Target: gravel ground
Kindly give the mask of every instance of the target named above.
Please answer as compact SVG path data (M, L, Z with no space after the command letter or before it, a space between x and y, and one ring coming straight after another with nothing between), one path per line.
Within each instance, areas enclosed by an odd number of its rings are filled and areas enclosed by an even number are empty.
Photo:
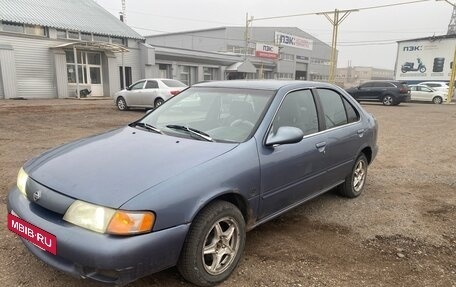
M408 103L393 107L385 107L379 104L364 104L365 108L376 116L380 125L379 138L380 152L370 168L365 193L359 197L351 200L340 197L331 192L311 201L248 233L245 254L234 274L222 286L456 286L456 105L440 105ZM44 264L27 251L18 238L6 228L6 193L15 183L17 171L26 160L54 146L123 125L143 115L143 111L118 112L110 100L47 100L7 101L0 102L0 215L0 286L104 286L93 282L72 278ZM133 283L127 286L187 286L174 267Z

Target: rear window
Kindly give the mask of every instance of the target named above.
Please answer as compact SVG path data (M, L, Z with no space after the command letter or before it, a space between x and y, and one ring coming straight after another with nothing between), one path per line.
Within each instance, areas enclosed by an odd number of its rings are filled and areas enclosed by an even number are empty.
M162 80L162 81L166 86L171 87L186 87L188 86L183 83L179 81L175 80Z

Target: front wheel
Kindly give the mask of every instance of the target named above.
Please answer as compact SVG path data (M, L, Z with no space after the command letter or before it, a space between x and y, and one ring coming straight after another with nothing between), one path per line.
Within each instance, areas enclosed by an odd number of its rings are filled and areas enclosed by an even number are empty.
M228 202L222 201L217 201L212 203L201 211L194 220L187 235L180 257L177 267L182 276L190 282L199 286L211 286L221 282L228 278L236 267L244 250L246 234L245 227L245 222L243 216L237 207Z
M434 104L442 104L443 100L442 97L438 96L437 96L433 98L432 101Z
M422 73L425 73L426 72L426 68L427 67L424 66L420 67L419 71Z
M390 95L385 95L382 100L383 105L388 106L390 106L394 105L394 98Z
M360 195L364 189L367 173L368 162L366 156L362 153L355 162L354 166L350 175L346 178L344 183L339 186L338 190L340 194L346 197L350 198L354 198Z

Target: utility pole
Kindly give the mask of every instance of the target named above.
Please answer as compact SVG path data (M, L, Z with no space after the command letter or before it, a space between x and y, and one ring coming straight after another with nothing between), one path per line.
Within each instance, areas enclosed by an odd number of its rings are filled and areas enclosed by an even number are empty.
M245 42L244 49L244 62L247 58L247 52L250 38L249 31L250 26L253 21L253 15L249 20L248 13L246 13L246 22L244 37Z
M447 104L451 103L453 95L454 95L454 89L455 85L454 84L456 77L456 46L455 46L453 58L453 62L450 79L447 100ZM451 18L450 24L448 28L448 35L451 31L451 27L450 27L452 23L455 24L454 13L456 8L456 4L453 3L448 0L443 0L446 2L452 6L453 6L453 11L452 20ZM441 0L435 0L438 1L443 1Z
M126 23L126 5L125 1L127 0L121 0L122 8L122 12L120 12L120 16L121 16L120 18L122 22Z
M324 15L329 21L333 25L332 42L332 46L331 44L332 49L330 61L329 78L330 83L335 83L335 77L337 65L337 48L338 28L341 23L346 19L351 12L359 11L358 9L342 10L335 9L334 11L322 12L316 14L319 15ZM333 14L332 19L329 15Z

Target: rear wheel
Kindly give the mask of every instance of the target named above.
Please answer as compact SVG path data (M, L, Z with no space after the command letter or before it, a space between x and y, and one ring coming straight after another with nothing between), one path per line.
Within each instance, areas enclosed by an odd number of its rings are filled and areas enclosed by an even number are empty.
M124 98L123 97L119 97L116 102L118 109L122 111L127 110L128 108L127 104Z
M154 103L154 108L158 108L160 106L164 103L164 100L160 98L157 98Z
M354 198L360 195L364 189L367 173L368 162L366 156L362 153L355 162L354 166L350 175L346 178L344 183L338 187L338 192L344 196L350 198Z
M385 95L382 99L382 101L383 105L387 106L391 106L394 105L394 98L390 95Z
M433 98L432 101L434 104L442 104L443 100L442 97L438 96L437 96Z
M238 208L229 202L221 201L216 201L205 208L199 213L193 222L187 235L180 257L177 267L182 276L191 283L201 286L210 286L219 283L228 278L236 267L244 250L246 234L244 218Z

